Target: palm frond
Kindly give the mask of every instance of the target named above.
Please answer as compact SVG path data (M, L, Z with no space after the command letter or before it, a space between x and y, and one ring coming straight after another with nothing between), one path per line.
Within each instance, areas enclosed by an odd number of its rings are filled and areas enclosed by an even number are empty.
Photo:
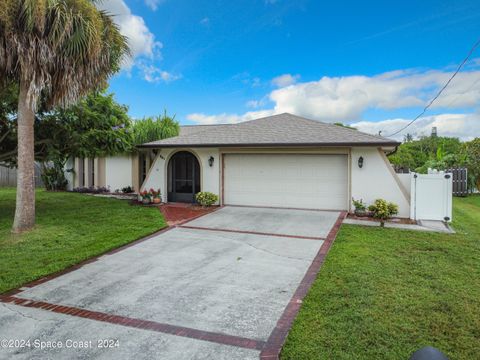
M106 13L97 9L94 1L88 0L3 0L0 4L0 77L9 81L24 82L28 84L33 109L40 93L45 96L48 106L65 106L74 102L93 89L104 86L109 76L120 69L121 60L130 54L126 38L120 34L119 28Z

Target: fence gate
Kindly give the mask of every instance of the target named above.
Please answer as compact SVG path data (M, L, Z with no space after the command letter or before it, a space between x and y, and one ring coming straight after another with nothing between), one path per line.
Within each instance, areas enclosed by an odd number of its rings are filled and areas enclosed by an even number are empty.
M441 172L433 174L420 174L412 173L411 182L411 218L417 220L432 220L451 221L452 217L452 174Z

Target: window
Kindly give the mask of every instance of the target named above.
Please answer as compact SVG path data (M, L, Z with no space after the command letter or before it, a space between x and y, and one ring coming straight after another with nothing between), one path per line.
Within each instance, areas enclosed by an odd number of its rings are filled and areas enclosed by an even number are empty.
M141 187L145 180L147 175L147 159L145 154L144 153L140 153L142 154L139 154L139 186Z
M85 177L85 173L84 162L85 164L84 158L79 158L77 159L78 163L78 175L77 173L78 179L78 187L84 187L85 183L84 181Z
M95 162L93 158L89 158L88 161L88 173L89 175L88 184L90 187L94 187L95 185Z

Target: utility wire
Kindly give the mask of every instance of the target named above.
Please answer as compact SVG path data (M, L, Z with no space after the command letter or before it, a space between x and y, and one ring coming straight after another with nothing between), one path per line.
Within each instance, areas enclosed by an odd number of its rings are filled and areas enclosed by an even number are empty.
M386 137L390 137L396 135L406 129L416 121L422 116L423 116L430 107L440 96L459 72L461 69L469 59L476 49L480 44L480 37L470 50L468 54L463 61L462 61L453 74L437 94L425 107L422 112L418 115L405 126L397 131L393 133L388 135L383 135Z

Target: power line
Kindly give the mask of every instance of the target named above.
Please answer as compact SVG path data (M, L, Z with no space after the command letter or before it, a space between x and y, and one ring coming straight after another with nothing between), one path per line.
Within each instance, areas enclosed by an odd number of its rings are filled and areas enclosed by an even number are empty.
M389 135L385 135L385 137L390 137L396 135L406 129L422 116L423 116L430 107L439 97L448 86L469 59L476 49L480 44L480 37L470 50L468 54L463 61L462 61L453 74L437 94L425 107L422 112L418 115L405 126L397 131Z

